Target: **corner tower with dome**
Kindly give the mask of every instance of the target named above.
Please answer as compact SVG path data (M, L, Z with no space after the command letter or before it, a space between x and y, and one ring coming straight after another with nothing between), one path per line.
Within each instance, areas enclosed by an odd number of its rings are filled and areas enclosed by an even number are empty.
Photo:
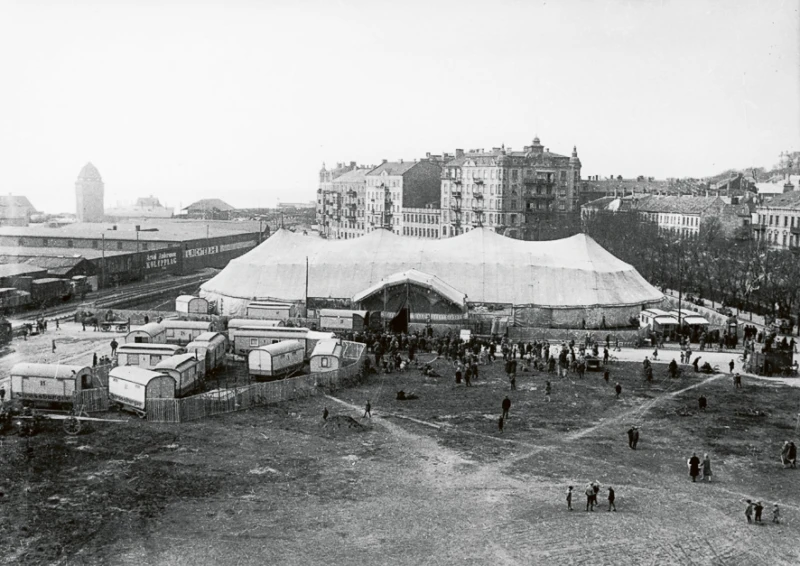
M76 191L76 214L78 222L103 222L104 218L104 184L97 168L90 161L81 169L75 185Z

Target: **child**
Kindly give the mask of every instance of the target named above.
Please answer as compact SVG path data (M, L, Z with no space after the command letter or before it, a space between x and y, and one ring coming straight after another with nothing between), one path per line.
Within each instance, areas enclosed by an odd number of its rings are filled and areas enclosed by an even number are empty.
M608 487L608 499L609 505L608 512L612 511L612 507L614 512L616 512L615 501L615 493L612 487Z
M776 502L773 506L772 514L773 514L772 522L777 524L780 523L780 514L779 507L777 503Z
M573 486L569 486L568 488L568 492L566 498L568 506L568 510L571 511L573 510L572 505ZM777 505L776 503L776 507L777 509ZM775 523L774 519L773 520Z

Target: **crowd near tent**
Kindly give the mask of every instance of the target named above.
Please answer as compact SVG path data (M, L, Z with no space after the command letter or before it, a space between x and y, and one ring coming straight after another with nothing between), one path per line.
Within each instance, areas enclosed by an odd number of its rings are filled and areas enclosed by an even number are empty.
M401 236L385 230L375 230L360 238L344 240L326 240L281 230L256 248L229 263L227 267L201 287L201 295L216 304L221 315L242 316L251 301L271 301L309 304L314 299L341 299L349 302L348 306L392 314L407 308L408 320L436 320L461 317L476 305L507 305L513 308L513 323L519 326L549 326L596 327L628 324L644 308L661 305L664 295L647 282L632 266L621 261L583 233L561 240L532 242L510 239L486 228L479 228L452 238L437 240L426 240Z

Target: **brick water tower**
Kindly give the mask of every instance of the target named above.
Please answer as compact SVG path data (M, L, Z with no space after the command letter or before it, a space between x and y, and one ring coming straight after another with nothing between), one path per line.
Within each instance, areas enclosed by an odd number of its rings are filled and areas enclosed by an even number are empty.
M97 168L91 163L87 163L80 172L75 185L76 189L76 213L78 222L103 222L104 218L104 184Z

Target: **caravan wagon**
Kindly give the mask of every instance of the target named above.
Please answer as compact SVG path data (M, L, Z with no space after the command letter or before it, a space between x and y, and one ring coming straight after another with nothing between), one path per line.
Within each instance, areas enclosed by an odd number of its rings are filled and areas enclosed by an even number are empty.
M184 346L188 344L201 334L213 331L214 327L214 322L176 320L165 320L161 323L166 330L166 343L171 344L179 344Z
M171 399L175 397L176 383L172 376L162 373L130 366L113 368L109 373L109 399L118 404L121 408L131 410L143 417L145 413L148 399L158 398Z
M248 304L246 314L247 318L255 319L276 320L287 320L295 315L296 310L293 304L288 303L257 301L253 301Z
M116 352L117 358L117 364L120 366L135 366L145 369L152 369L162 361L168 358L177 355L184 354L188 351L180 346L173 344L128 343L119 346Z
M250 351L248 355L248 367L250 376L264 377L272 379L288 376L303 369L305 354L305 346L300 340L287 340L277 343L258 347Z
M198 314L207 315L209 311L209 305L207 300L203 298L190 295L182 295L177 297L175 305L177 313L188 314Z
M325 339L318 342L311 355L310 360L310 371L313 373L331 371L341 368L342 360L343 348L340 340L336 339Z
M348 331L360 332L369 328L369 312L364 310L321 309L319 313L319 325L321 330Z
M195 353L198 359L203 358L206 365L205 369L209 374L223 365L229 342L224 334L216 332L209 332L198 335L191 343L186 346L187 353Z
M93 388L92 369L86 366L74 365L33 363L18 363L10 369L10 399L66 403L73 404L73 393Z
M125 343L166 343L166 329L161 323L152 322L136 328L130 331L125 337Z
M176 382L176 397L182 397L194 391L199 385L200 377L204 371L200 361L192 354L187 353L171 357L162 361L153 368L154 371L166 374L174 378Z

